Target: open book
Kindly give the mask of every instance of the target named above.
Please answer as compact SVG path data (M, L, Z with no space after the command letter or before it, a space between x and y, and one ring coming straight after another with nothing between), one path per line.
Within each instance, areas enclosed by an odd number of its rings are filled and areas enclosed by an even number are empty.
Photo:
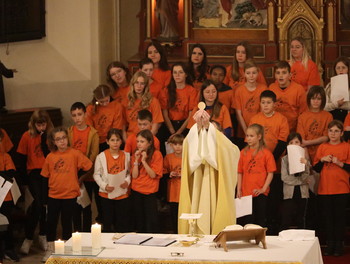
M246 224L244 227L240 225L236 224L237 225L231 225L227 226L222 230L224 231L241 230L256 229L260 229L263 228L259 225L253 224Z
M156 237L145 235L141 235L132 233L132 234L119 235L115 235L113 238L115 244L124 244L135 245L152 246L156 246L165 247L177 241L175 240L177 239L165 238Z

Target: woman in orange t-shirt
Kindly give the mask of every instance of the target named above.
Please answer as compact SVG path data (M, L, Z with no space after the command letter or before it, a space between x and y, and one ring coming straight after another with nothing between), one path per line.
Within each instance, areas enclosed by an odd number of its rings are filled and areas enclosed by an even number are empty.
M188 74L191 79L193 83L193 87L199 92L204 80L206 80L208 76L208 68L209 70L207 59L206 51L203 45L197 43L197 44L192 45L190 49L188 61Z
M80 196L80 190L78 176L78 171L81 170L87 172L92 168L92 161L84 155L81 151L68 147L68 134L67 130L61 127L56 127L48 134L48 142L51 152L46 158L41 171L41 174L49 188L48 194L44 200L44 204L47 204L47 235L48 247L42 261L46 261L53 252L54 250L54 241L56 240L58 220L61 216L62 232L62 240L68 240L72 234L72 227L73 209L75 206L77 198Z
M321 203L323 214L323 219L325 219L325 231L327 238L327 247L324 253L326 255L332 255L339 256L343 254L343 247L344 237L346 230L346 211L350 190L349 178L350 174L350 145L342 140L344 128L342 123L337 120L333 120L328 125L328 135L329 141L320 145L316 153L314 161L314 170L320 173L320 180L318 188L318 196Z
M130 90L128 94L128 99L124 103L124 108L127 125L127 135L134 133L136 134L139 130L137 123L137 114L139 110L145 109L149 110L152 114L153 121L151 130L154 135L156 135L161 124L164 121L163 118L160 105L158 99L153 97L149 90L149 84L147 75L143 71L139 71L134 74L131 80L130 86Z
M127 95L129 91L129 84L131 77L130 71L129 70L123 63L118 61L115 61L110 63L107 67L106 71L107 83L113 88L112 97L114 99L120 103L127 99Z
M138 149L134 154L132 158L132 181L131 186L134 205L133 203L133 207L136 220L136 228L137 232L155 233L159 232L159 227L156 194L159 188L159 181L163 173L163 159L162 154L154 148L153 133L149 130L142 130L137 135L137 147Z
M240 198L244 196L253 195L253 210L251 215L240 218L241 224L253 223L265 227L266 225L267 200L269 192L269 186L273 178L273 172L276 171L276 166L274 158L271 152L265 147L264 138L264 128L258 124L252 124L247 128L246 135L247 146L241 151L240 159L238 165L237 190L237 197Z
M295 37L297 38L292 39L290 45L290 61L289 61L291 68L291 73L292 75L291 80L303 86L306 92L307 92L310 87L314 85L320 85L320 76L318 70L317 65L311 60L306 47L304 39L300 37Z
M131 180L129 171L130 161L130 155L121 150L120 147L123 141L122 136L122 131L117 129L111 128L107 135L106 141L110 148L106 150L98 155L95 162L94 173L94 178L99 187L99 195L101 198L101 202L103 214L103 232L127 232L131 231L130 220L130 204L128 188ZM120 185L115 186L110 181L112 178L119 179Z
M19 160L19 167L18 167L20 175L25 175L23 178L25 182L28 182L29 191L34 199L31 205L27 211L27 220L25 226L25 239L21 247L20 252L25 255L28 254L33 241L35 231L39 222L39 242L42 249L46 250L47 246L46 237L46 211L42 203L43 194L42 179L40 172L45 161L45 157L50 153L47 144L47 135L53 127L49 114L43 110L38 110L33 112L33 113L28 124L28 130L22 136L17 149Z
M165 50L159 42L155 40L152 40L148 45L146 48L145 53L145 57L150 59L152 60L154 64L154 68L152 78L156 81L161 84L162 87L166 87L170 82L171 76L171 74L167 59Z

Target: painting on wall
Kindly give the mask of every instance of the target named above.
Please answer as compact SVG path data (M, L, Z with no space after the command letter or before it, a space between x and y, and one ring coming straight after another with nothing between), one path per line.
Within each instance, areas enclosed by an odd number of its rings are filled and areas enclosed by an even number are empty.
M339 6L340 10L339 11L341 28L343 29L350 30L350 0L341 0Z
M192 5L194 28L224 28L247 29L247 28L254 29L267 29L267 6L264 0L192 0Z

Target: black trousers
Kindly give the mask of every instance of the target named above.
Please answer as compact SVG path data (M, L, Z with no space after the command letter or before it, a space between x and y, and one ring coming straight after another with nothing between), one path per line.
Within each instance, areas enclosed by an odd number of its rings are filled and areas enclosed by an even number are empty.
M13 218L12 214L15 207L13 202L12 200L10 201L4 201L1 206L0 209L0 213L4 215L8 220L9 224L6 231L0 232L0 238L1 256L3 255L3 248L5 248L5 250L14 250L13 228Z
M146 195L132 190L133 207L136 226L137 232L146 233L159 233L159 224L158 217L157 204L156 193Z
M131 232L130 219L130 215L131 207L130 198L127 198L118 200L108 199L100 196L101 200L102 210L104 215L103 222L103 232Z
M335 194L333 195L319 195L319 198L321 205L325 227L326 236L328 241L343 241L345 233L346 227L346 209L349 199L349 194Z
M29 173L28 178L29 178L28 183L28 187L30 192L34 199L31 205L27 211L25 227L25 235L26 239L33 240L35 230L39 222L39 235L46 235L46 210L43 204L43 179L40 174L41 170L39 169L34 169Z
M73 209L76 203L76 198L70 199L55 199L48 197L48 211L47 226L48 224L47 231L47 241L52 242L56 240L56 236L58 221L61 215L62 235L62 239L67 240L71 237L72 233L72 227Z
M173 230L176 235L178 232L178 209L179 203L175 202L170 202L170 211L172 227L172 232Z

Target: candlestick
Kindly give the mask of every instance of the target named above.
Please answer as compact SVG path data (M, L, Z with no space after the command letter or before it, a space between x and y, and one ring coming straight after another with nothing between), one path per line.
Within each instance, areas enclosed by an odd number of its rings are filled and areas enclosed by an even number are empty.
M72 246L73 252L81 252L82 250L81 238L81 234L78 232L76 232L72 234L72 243L73 241Z
M55 254L64 254L64 241L61 241L60 239L54 242L55 248Z
M92 248L95 249L100 249L101 247L101 225L96 223L91 226L91 230Z

